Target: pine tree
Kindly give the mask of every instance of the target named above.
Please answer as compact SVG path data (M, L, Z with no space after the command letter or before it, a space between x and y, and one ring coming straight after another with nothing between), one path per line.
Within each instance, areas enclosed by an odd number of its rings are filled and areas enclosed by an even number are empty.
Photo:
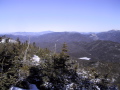
M19 46L21 43L19 38L18 37L16 41L18 42Z
M5 42L8 43L9 43L9 38L6 38Z
M2 37L0 37L0 43L2 41Z
M62 47L62 50L60 54L60 60L59 64L62 64L60 65L62 70L62 71L66 72L66 71L68 67L67 63L70 59L69 60L69 56L67 52L68 52L67 45L65 42Z
M0 69L2 66L2 69L0 77L0 82L1 80L0 86L0 90L9 90L7 89L11 87L10 86L15 84L17 82L18 78L18 72L20 65L19 58L18 58L20 54L17 49L14 45L15 44L7 43L4 44L0 44L4 46L4 50L3 48L0 54ZM17 53L19 54L16 54Z
M68 49L67 51L67 47L66 43L64 43L62 49L61 53L57 54L57 53L54 54L52 58L53 60L53 72L51 77L50 75L50 81L53 85L55 89L59 89L59 90L63 88L65 84L65 76L68 71L67 66L68 68L67 63L68 59L69 61L69 55L67 53Z
M36 47L36 43L34 42L33 41L33 46Z

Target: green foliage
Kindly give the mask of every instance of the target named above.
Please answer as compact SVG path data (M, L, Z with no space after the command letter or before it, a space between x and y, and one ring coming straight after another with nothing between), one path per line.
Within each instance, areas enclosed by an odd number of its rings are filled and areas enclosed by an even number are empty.
M30 58L29 56L34 54L36 53L32 53L32 50L37 50L37 47L36 47L32 45L29 46L32 48L29 48L28 53L26 57L27 61L26 64L27 65L23 64L23 61L24 53L27 47L27 44L26 43L22 43L18 40L20 39L17 39L17 43L10 43L8 42L9 38L7 38L6 41L6 43L0 43L0 82L1 80L0 85L0 90L8 90L8 88L12 85L16 85L16 84L19 80L24 79L28 76L29 76L29 68L31 67L30 64L27 63L29 61L30 63Z
M96 67L94 67L88 63L83 64L82 62L79 63L84 65L78 65L80 64L76 63L76 60L71 60L67 52L68 51L67 46L67 45L65 42L63 45L60 53L53 53L47 48L43 49L38 47L37 48L35 43L31 44L29 44L29 41L27 41L23 43L20 42L19 37L16 41L18 42L16 43L9 43L7 40L6 43L0 43L0 86L0 90L8 90L12 84L13 85L27 89L29 88L23 84L27 82L31 83L36 84L39 89L42 90L51 90L51 88L54 88L54 90L61 90L67 85L71 83L74 83L73 87L76 88L78 87L75 85L78 85L80 87L84 87L88 88L90 84L90 79L95 79L102 78L102 81L99 83L92 83L93 86L98 84L102 86L103 87L107 88L107 86L109 86L108 78L112 78L113 72L117 72L111 65L111 63L106 64L102 64ZM78 76L77 72L79 68L89 71L87 74L89 75L88 79L84 78L81 78L81 76ZM37 65L37 66L33 64L31 58L35 55L36 55L40 57L40 65ZM47 87L45 87L45 84L46 82L51 83L51 86ZM115 67L116 68L118 68L119 65ZM82 66L82 68L80 67L78 66ZM23 81L25 80L26 82ZM112 74L111 72L112 70Z

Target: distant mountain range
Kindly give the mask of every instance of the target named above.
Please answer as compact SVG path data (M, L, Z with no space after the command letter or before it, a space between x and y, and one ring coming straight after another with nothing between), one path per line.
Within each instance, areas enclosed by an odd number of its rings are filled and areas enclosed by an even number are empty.
M31 37L38 38L38 37L45 41L46 42L50 40L47 40L47 38L51 39L51 41L55 41L54 42L58 40L61 42L65 42L78 41L76 42L81 41L90 42L96 40L107 40L115 42L120 42L120 30L110 30L110 31L95 33L97 32L90 32L88 33L84 32L86 33L82 32L83 33L79 32L55 32L51 31L35 32L18 32L8 33L4 33L0 34L1 36L4 35L10 36L13 37L17 36L22 37L22 36L25 37Z
M94 61L94 60L111 61L120 61L120 30L109 30L111 31L96 33L86 33L88 34L76 32L54 32L50 31L42 32L20 32L8 34L5 35L8 37L10 37L14 39L17 39L18 36L22 42L23 42L30 39L30 41L31 43L36 42L36 45L40 46L42 48L49 48L50 50L60 52L61 48L63 43L66 42L68 46L69 54L72 57L77 59L81 57L87 57ZM56 50L55 48L56 46Z
M28 36L37 36L47 34L49 33L53 33L53 31L44 31L40 32L13 32L9 33L11 32L7 33L0 33L0 35L15 35Z

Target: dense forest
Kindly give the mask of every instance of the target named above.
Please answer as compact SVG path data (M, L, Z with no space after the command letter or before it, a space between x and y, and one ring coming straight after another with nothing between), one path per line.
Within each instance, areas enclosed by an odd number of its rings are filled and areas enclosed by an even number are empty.
M61 51L58 53L55 51L51 51L47 48L41 48L37 46L35 42L31 43L30 44L30 40L23 42L21 42L18 37L15 41L13 39L4 36L0 37L0 85L0 89L3 90L7 90L11 88L15 88L13 89L18 88L29 90L34 90L36 89L32 89L29 84L33 84L37 89L35 90L114 90L119 90L120 84L120 70L119 72L120 66L119 68L120 63L118 62L96 61L89 61L73 59L67 52L69 51L68 46L65 42L61 47Z

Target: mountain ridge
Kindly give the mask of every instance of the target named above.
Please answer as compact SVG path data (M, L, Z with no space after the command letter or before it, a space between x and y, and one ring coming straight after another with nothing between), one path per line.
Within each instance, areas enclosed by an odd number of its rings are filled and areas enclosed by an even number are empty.
M103 60L110 61L120 61L120 57L118 56L120 52L119 53L120 46L119 48L120 42L120 31L118 30L112 30L110 31L98 33L82 34L78 32L53 32L40 35L35 35L28 37L30 36L15 35L7 34L7 36L13 38L13 39L17 39L18 36L20 40L20 41L24 42L30 38L30 42L32 43L35 42L37 46L40 46L42 48L47 48L54 52L56 50L58 52L60 52L62 44L65 43L68 45L68 48L70 56L77 58L75 59L82 57L88 57L93 58L90 60L100 60L105 61ZM95 48L93 49L91 51L91 48ZM116 37L113 37L114 36ZM116 38L117 37L119 38ZM102 53L104 54L101 54Z

